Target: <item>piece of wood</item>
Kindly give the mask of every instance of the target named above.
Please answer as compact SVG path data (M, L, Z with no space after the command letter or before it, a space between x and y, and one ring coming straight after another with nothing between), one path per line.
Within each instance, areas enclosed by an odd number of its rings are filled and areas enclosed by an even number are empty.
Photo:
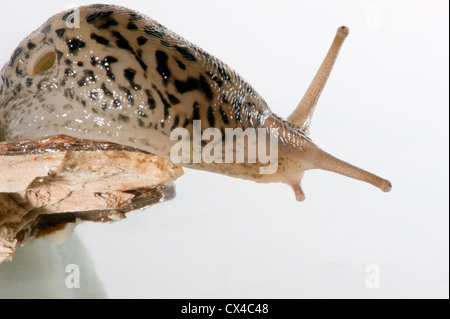
M172 182L183 175L183 169L160 157L130 148L114 144L74 139L66 136L59 136L54 138L16 143L0 143L0 263L13 258L16 247L31 240L43 237L65 229L69 225L73 225L80 221L112 222L124 219L126 213L151 206L175 198L175 188Z

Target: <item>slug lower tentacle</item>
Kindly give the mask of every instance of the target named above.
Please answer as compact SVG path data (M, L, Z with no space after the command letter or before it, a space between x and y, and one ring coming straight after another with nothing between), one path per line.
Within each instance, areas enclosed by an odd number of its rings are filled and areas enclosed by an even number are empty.
M385 191L392 189L390 182L336 159L316 146L308 136L313 111L334 64L340 48L349 30L345 27L340 28L331 49L305 97L287 121L273 114L262 97L235 72L219 60L151 19L126 8L109 5L89 5L55 15L20 44L1 72L0 95L0 141L16 141L62 135L83 139L111 142L134 147L174 161L174 155L185 152L179 165L261 182L284 182L292 187L299 201L305 200L300 184L305 171L312 169L325 169L370 183ZM188 133L181 141L173 136L177 129ZM267 160L267 150L276 152L276 156ZM198 156L213 153L213 157ZM250 134L252 129L255 133L253 140Z

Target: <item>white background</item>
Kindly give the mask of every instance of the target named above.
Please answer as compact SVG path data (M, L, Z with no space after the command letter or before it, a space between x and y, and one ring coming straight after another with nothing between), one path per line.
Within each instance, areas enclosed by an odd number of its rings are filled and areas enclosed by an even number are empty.
M274 113L286 118L297 105L321 63L339 25L348 25L351 31L315 114L311 136L319 146L332 154L391 180L395 188L387 195L372 186L330 173L315 171L306 174L303 184L307 199L305 203L297 203L290 188L281 184L263 185L212 174L189 170L176 182L178 195L175 200L129 216L128 220L112 225L80 225L76 232L85 245L107 294L111 298L438 298L448 298L449 248L449 119L449 60L448 39L449 21L447 1L235 1L191 1L114 1L148 15L221 59L246 78L267 101ZM72 5L86 4L90 1L18 1L2 1L0 13L1 61L6 62L19 42L52 15ZM366 266L376 264L380 271L380 289L368 289ZM29 276L36 277L31 268ZM69 262L77 264L77 257Z

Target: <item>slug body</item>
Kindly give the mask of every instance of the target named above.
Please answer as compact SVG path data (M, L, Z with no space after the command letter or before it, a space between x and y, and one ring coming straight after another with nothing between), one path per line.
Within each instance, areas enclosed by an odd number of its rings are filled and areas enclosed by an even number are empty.
M335 43L306 96L295 112L287 121L273 114L262 97L236 73L222 62L151 19L129 9L108 5L90 5L55 15L21 43L1 72L0 89L0 141L16 141L63 135L86 139L117 143L146 151L170 160L172 147L179 141L170 138L174 129L183 128L193 135L196 121L201 121L201 132L213 127L225 135L226 129L261 129L275 137L278 146L277 171L271 174L261 174L261 167L265 166L259 161L251 162L247 156L244 163L228 163L224 160L211 163L182 163L183 166L261 182L282 182L292 186L299 201L305 199L300 184L304 171L312 169L326 169L371 183L385 191L389 191L391 187L389 182L337 159L318 148L307 135L313 111L348 29L340 29Z

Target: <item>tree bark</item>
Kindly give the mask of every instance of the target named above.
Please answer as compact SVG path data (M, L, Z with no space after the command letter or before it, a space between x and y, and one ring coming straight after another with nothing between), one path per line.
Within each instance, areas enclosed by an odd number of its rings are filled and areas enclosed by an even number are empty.
M11 260L18 245L24 244L33 239L41 238L71 228L81 221L104 222L120 221L126 217L126 213L148 207L175 198L175 187L172 182L183 175L183 169L160 157L127 147L114 144L74 139L66 136L59 136L54 138L13 143L0 143L0 263Z

